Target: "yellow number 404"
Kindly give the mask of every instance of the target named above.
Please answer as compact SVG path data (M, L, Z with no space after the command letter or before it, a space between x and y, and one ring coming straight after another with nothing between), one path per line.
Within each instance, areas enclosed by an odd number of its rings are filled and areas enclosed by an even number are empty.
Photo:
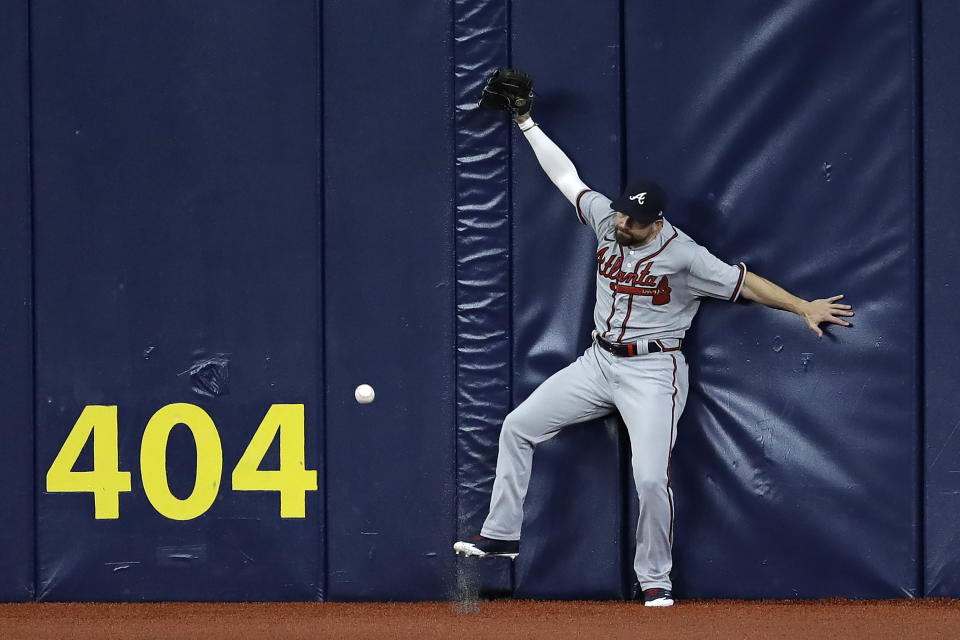
M163 516L175 520L189 520L200 516L208 510L218 495L222 476L223 459L221 443L215 424L204 410L192 404L176 403L161 408L150 419L143 434L140 451L141 476L145 493L152 506ZM280 495L280 514L282 518L305 518L305 491L317 490L317 471L305 469L304 405L300 404L275 404L270 407L232 473L232 489L240 491L277 491ZM46 474L46 491L51 492L93 492L96 519L115 519L119 517L119 492L131 492L131 472L119 470L117 406L90 405L84 408ZM183 499L174 496L168 486L166 457L167 443L171 431L177 424L184 424L190 429L196 447L197 473L191 494ZM280 470L260 471L264 457L279 433ZM92 437L93 441L93 471L77 471L73 469L85 445Z

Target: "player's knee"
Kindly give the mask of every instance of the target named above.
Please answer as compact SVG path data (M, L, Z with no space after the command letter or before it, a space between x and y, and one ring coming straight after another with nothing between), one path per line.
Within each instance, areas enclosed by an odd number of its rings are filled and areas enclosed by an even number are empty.
M526 443L531 445L533 444L528 435L525 435L525 430L526 422L523 418L522 413L515 409L508 414L504 420L500 435L500 445L503 446L512 442Z
M662 493L666 489L667 483L667 478L665 474L657 474L645 470L635 471L635 481L637 492L640 497Z

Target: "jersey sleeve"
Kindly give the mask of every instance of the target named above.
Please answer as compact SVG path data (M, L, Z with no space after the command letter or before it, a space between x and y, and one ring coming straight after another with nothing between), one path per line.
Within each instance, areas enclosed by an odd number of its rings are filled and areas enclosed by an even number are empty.
M728 264L715 257L704 247L696 245L689 269L689 287L694 294L699 297L711 297L733 301L738 298L742 289L746 274L746 266L742 262L735 265Z
M602 228L605 222L616 213L610 207L611 199L593 190L586 189L580 192L576 199L575 205L578 218L582 224L590 226L599 238L604 232Z

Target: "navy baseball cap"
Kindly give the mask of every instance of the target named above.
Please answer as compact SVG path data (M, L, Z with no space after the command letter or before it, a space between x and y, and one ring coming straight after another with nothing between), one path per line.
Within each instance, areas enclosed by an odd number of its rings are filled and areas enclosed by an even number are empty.
M648 224L657 220L663 219L663 214L667 204L666 194L662 188L654 182L646 180L640 180L629 183L622 196L611 202L612 209L632 218L643 224Z

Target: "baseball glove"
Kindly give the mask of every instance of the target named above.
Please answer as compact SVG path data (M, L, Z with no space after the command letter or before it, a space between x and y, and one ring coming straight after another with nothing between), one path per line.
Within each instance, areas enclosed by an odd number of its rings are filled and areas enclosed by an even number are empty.
M516 69L500 67L496 70L488 80L477 106L507 111L515 117L529 113L534 99L534 94L532 90L533 80L529 75Z

